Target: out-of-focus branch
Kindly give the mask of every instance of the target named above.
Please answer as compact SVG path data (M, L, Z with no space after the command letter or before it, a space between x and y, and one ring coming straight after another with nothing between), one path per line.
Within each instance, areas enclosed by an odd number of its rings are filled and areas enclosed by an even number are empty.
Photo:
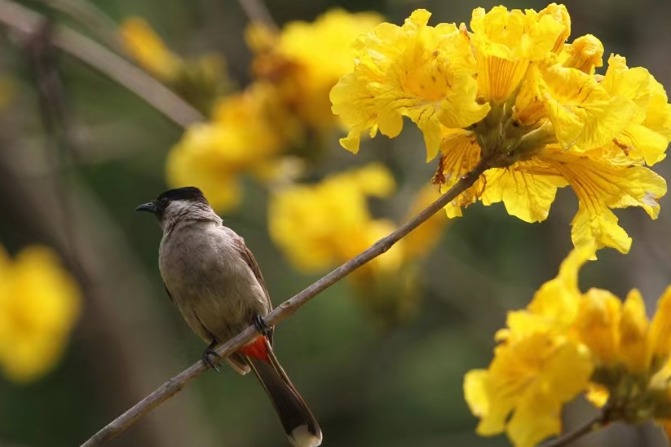
M103 46L73 30L63 26L55 26L53 33L53 45L90 66L134 93L165 116L180 126L185 127L205 119L203 115L166 87L143 71L112 52ZM0 0L0 22L22 36L29 38L39 29L40 25L44 20L42 16L22 6L7 0Z
M263 0L237 0L250 21L253 22L261 23L274 32L279 32L279 28L273 19Z
M83 0L39 0L44 4L68 16L83 26L104 43L112 49L118 52L122 52L122 46L117 31L117 24L91 1Z
M605 408L600 414L589 420L582 425L571 431L564 434L541 445L541 447L562 447L567 445L583 436L602 428L608 423L608 412Z
M482 160L472 170L463 177L447 192L408 222L377 242L366 250L321 278L308 287L280 305L264 319L270 327L281 323L314 297L371 260L387 251L396 243L471 186L489 166L489 160ZM200 361L166 382L153 392L99 431L84 443L81 447L92 447L97 446L123 432L145 415L184 388L186 384L205 371L208 367ZM216 348L216 352L222 357L230 355L255 337L257 333L254 326L249 326L235 337Z

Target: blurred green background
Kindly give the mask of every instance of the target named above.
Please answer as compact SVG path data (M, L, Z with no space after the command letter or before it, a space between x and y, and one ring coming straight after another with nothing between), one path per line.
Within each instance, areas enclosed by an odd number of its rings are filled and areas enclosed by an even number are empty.
M132 210L165 189L164 158L183 130L126 89L66 54L58 54L71 152L64 154L56 135L45 131L36 87L34 65L24 39L3 27L0 56L3 74L11 83L11 97L0 113L0 241L11 254L32 243L53 245L85 291L83 310L65 354L56 369L37 382L19 386L0 377L0 446L70 446L80 444L105 424L200 357L204 345L187 328L163 291L156 260L160 233L155 221ZM448 227L439 245L421 264L423 293L417 314L405 322L382 329L361 309L347 284L338 284L319 296L276 330L277 354L320 421L326 446L508 446L506 438L481 439L474 432L476 421L463 400L462 381L466 370L486 366L492 357L493 332L504 324L506 310L526 305L539 285L552 277L571 247L569 223L576 209L576 198L567 190L561 192L546 223L530 225L507 215L501 206L473 206ZM220 374L208 372L107 446L282 446L287 444L271 406L256 381L226 369ZM232 81L242 86L248 84L251 55L242 37L248 18L235 0L109 0L92 2L116 22L134 14L148 20L172 50L184 56L212 52L224 54ZM590 1L566 1L573 27L571 39L590 32L603 40L607 52L626 55L629 66L645 66L664 86L671 86L671 66L669 62L671 2L660 0L602 0ZM599 253L600 260L583 268L581 288L604 287L623 297L630 288L639 287L651 307L671 279L671 199L665 197L659 221L651 221L639 208L618 212L622 225L635 241L628 257L609 249ZM227 224L244 236L260 265L276 305L319 278L296 273L268 237L266 190L248 180L243 207L224 217ZM279 26L291 20L311 20L334 6L354 11L375 10L399 25L411 11L422 6L433 13L432 22L468 22L473 7L491 8L499 2L391 0L379 1L266 0L268 9ZM399 139L367 141L358 159L338 146L336 137L327 143L330 163L353 166L376 158L389 164L400 185L418 186L430 176L434 165L424 165L422 139L409 125ZM574 445L644 446L665 445L655 427L615 427ZM90 35L90 31L62 12L52 10L48 1L19 3ZM591 413L586 403L573 403L566 415L567 426L577 425ZM402 216L406 207L399 200L375 204L384 215ZM504 6L541 9L548 3L510 1ZM669 161L658 164L656 171L669 179Z

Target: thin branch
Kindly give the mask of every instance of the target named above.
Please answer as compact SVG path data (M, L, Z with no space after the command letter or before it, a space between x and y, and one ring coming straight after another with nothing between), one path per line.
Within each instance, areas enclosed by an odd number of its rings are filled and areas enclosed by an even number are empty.
M270 326L274 326L285 320L315 296L363 265L390 249L393 245L445 206L472 185L489 166L489 160L482 160L472 170L463 177L446 193L409 221L358 255L318 280L308 287L283 303L265 317L265 321ZM193 379L205 371L207 367L202 361L198 361L183 372L172 378L83 443L82 447L98 446L126 430L143 416L180 391ZM249 326L235 337L215 349L222 358L231 354L258 335L254 326Z
M92 2L85 0L36 0L70 17L89 31L109 47L119 53L123 53L123 48L117 30L118 25L105 13Z
M273 19L263 0L238 0L238 2L250 21L253 22L261 23L274 32L279 32L279 28Z
M134 93L165 116L180 126L185 127L205 119L203 115L158 81L101 45L75 31L64 26L55 26L53 34L53 45L80 60ZM24 37L29 38L36 33L44 19L41 15L13 2L6 0L0 0L0 22Z
M601 413L594 417L575 429L543 444L541 447L561 447L567 445L581 437L604 427L609 422L608 417L608 413L605 409Z

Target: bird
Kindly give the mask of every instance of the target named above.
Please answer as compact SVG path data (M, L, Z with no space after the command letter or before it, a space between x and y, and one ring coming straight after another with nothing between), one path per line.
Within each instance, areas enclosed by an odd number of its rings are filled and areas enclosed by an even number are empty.
M203 353L202 360L206 365L217 370L216 361L220 359L214 349L218 344L225 342L253 323L260 334L225 360L235 371L243 375L253 371L271 400L290 443L296 447L316 447L322 443L322 431L316 419L280 364L272 348L273 329L266 326L263 318L273 309L270 297L258 264L242 237L224 224L222 218L216 214L199 188L189 186L167 190L160 194L157 199L137 206L136 210L155 214L162 231L158 260L160 273L169 297L179 310L188 325L208 346Z

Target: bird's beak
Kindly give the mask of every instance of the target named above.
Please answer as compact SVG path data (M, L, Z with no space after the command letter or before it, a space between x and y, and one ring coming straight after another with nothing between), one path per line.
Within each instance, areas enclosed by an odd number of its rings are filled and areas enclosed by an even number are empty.
M138 211L144 211L156 214L157 210L156 204L153 202L148 202L138 206L135 210Z

